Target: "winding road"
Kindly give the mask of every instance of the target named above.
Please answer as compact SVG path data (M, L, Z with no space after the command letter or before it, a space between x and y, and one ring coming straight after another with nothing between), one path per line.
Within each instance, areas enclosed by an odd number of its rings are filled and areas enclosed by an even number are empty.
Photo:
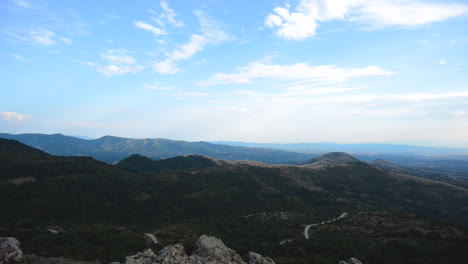
M339 217L329 220L318 223L311 224L306 226L304 232L305 239L309 239L309 230L312 226L316 226L324 224L327 224L338 220L347 216L349 214L346 212L344 213L342 213Z

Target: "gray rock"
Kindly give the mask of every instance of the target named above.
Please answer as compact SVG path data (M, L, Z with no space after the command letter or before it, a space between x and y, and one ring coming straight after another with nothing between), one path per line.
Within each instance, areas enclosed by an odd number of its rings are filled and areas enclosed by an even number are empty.
M347 261L349 262L343 261L343 260L338 263L339 264L361 264L363 263L359 260L353 257L352 257Z
M219 239L215 237L205 236L207 235L202 235L197 242L197 248L194 252L190 259L190 263L195 264L228 264L232 263L245 264L239 254L232 250L226 247L223 242Z
M249 252L249 264L275 264L275 262L271 259L267 257L263 257L263 256L257 253L253 252Z
M159 253L157 257L156 258L156 263L161 264L189 264L189 258L185 251L184 246L181 244L174 244L176 245L171 245L166 247L159 251Z
M351 257L348 261L348 264L361 264L363 263L359 260L355 258Z
M22 250L21 249L19 241L15 238L11 237L1 237L0 240L0 264L24 263L23 254Z
M140 252L135 255L126 257L126 259L125 264L151 264L156 261L156 257L157 257L151 249L147 249L146 251Z

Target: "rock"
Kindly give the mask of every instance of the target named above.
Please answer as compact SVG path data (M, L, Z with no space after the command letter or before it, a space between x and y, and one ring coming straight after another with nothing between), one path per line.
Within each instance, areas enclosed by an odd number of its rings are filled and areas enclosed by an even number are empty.
M234 263L243 264L245 263L242 259L239 254L232 250L226 247L223 242L219 239L215 237L205 236L207 235L202 235L197 242L197 248L194 252L190 259L190 263L195 264L209 264Z
M151 264L156 261L156 257L157 257L151 249L147 249L146 251L140 252L135 255L126 257L126 259L125 264Z
M355 258L351 257L348 261L348 264L361 264L363 263L359 260Z
M159 251L159 253L157 257L156 258L156 263L160 264L164 263L165 264L189 264L189 258L185 251L184 246L181 244L174 244L176 245L171 245L166 247Z
M352 257L347 261L349 262L343 261L343 260L338 263L339 264L361 264L363 263L359 260L353 257Z
M23 254L22 250L21 250L19 241L15 238L11 237L1 237L0 240L0 264L20 263L24 263Z
M267 257L263 257L263 256L257 253L253 252L249 252L249 264L275 264L275 262L271 259Z

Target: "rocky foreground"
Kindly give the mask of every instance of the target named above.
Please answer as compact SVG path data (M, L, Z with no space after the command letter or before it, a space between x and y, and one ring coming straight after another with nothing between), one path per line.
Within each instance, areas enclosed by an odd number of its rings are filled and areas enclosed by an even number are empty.
M132 256L126 257L125 264L235 264L246 264L239 254L233 250L225 246L219 238L202 235L197 242L197 247L191 256L188 256L183 245L179 243L174 245L167 246L161 250L156 254L150 249L138 253ZM32 255L23 255L19 242L16 238L8 237L4 237L0 239L0 264L88 264L91 262L85 262L70 260L62 258L45 258ZM249 264L276 264L273 260L254 252L249 252ZM359 260L352 258L348 262L342 261L338 264L362 264ZM113 262L110 264L121 264L118 262Z

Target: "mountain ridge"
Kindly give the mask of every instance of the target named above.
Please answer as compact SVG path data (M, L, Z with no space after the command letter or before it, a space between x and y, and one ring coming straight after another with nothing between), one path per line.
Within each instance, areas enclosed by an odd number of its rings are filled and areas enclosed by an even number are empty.
M165 139L138 139L124 138L112 136L106 136L96 139L88 140L67 136L60 134L47 135L43 134L25 134L13 135L5 133L1 133L0 138L14 139L26 144L40 149L54 155L67 156L74 156L81 155L90 156L96 159L110 163L115 163L134 154L139 154L154 159L164 159L189 154L196 154L208 156L214 158L228 160L249 160L277 164L293 163L309 159L317 155L262 148L235 147L226 145L218 145L203 141L197 142L193 142Z

